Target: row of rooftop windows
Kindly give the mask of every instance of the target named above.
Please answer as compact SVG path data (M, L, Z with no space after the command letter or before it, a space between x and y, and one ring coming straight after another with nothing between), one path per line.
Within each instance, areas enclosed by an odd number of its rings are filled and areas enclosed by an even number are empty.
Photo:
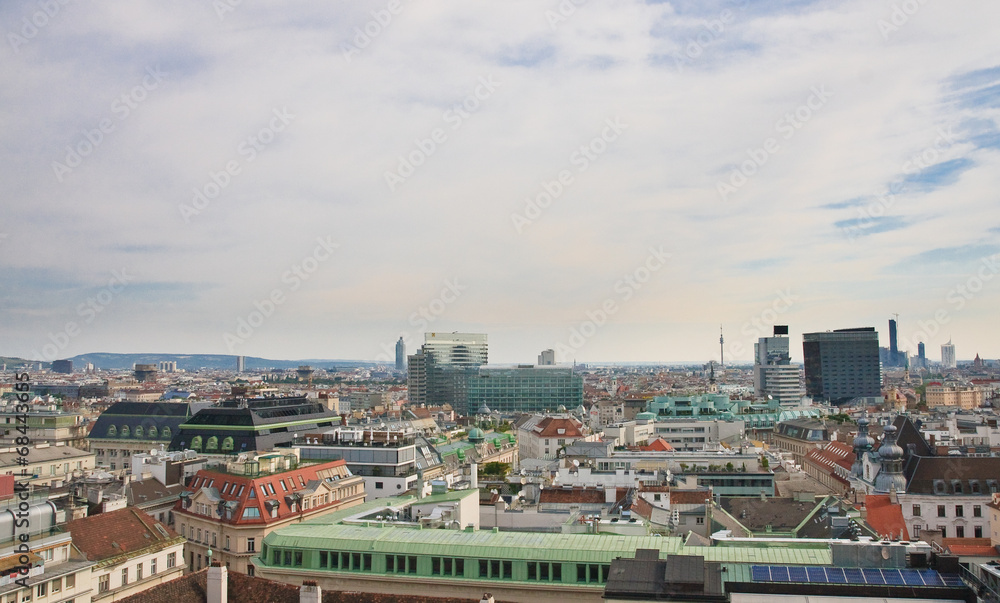
M120 428L113 424L108 427L107 433L107 437L112 438L119 437L123 438L134 437L138 439L146 438L151 439L161 439L168 440L172 438L172 433L170 427L164 427L158 431L157 426L151 426L145 431L142 426L135 426L134 429L127 425L122 425Z
M269 561L271 566L311 569L317 569L409 575L420 575L542 582L564 582L564 567L570 570L566 577L572 576L574 565L576 574L575 582L585 584L603 584L607 582L611 564L543 562L499 559L469 559L457 557L359 553L342 551L308 551L289 549L269 548L266 544L262 559Z

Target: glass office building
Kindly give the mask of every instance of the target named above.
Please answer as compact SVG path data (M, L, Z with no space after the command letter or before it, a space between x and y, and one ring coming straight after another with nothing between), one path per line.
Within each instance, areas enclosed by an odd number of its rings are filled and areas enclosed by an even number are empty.
M572 411L583 403L583 379L569 367L522 365L514 367L480 367L476 373L471 374L467 385L468 411L473 414L484 405L492 411L508 414L554 411L561 405Z

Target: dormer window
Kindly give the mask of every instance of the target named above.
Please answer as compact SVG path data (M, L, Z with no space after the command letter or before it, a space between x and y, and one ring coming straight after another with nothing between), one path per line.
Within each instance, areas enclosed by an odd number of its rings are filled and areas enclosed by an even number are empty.
M108 437L116 437L117 435L117 427L114 425L110 425L107 432Z
M936 479L933 482L934 494L947 494L946 487L944 480Z
M960 480L952 480L952 484L953 490L955 494L963 494L963 488L962 484Z

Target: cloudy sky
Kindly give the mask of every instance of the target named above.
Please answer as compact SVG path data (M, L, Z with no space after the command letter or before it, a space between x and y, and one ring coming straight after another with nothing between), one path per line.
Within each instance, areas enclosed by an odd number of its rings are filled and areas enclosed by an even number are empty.
M791 325L794 358L801 360L801 332L875 325L885 346L890 315L899 313L902 349L926 340L932 360L951 336L961 358L1000 356L1000 203L1000 45L996 37L997 1L593 1L413 2L140 1L106 4L51 0L0 4L0 183L0 354L49 359L89 352L233 353L274 358L380 358L401 335L416 348L425 330L488 332L492 362L531 362L543 348L556 348L562 361L705 361L719 356L719 325L725 329L727 360L750 360L753 341L774 323Z

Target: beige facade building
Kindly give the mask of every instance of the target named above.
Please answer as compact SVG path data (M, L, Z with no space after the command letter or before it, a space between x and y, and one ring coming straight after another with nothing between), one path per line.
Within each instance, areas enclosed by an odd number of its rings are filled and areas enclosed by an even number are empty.
M61 486L75 475L79 476L95 468L95 455L91 452L84 451L65 445L38 444L28 449L27 456L21 456L19 447L0 448L0 474L10 473L18 476L20 482L36 486ZM23 470L27 470L28 474L24 475Z
M953 406L965 409L973 409L982 406L983 402L983 392L979 388L970 386L947 386L935 385L926 387L926 402L928 407L945 406Z
M366 499L363 477L352 475L343 460L299 466L297 456L273 453L256 457L252 461L228 464L224 467L200 470L191 480L174 510L175 524L182 535L187 537L186 558L192 572L208 566L208 551L212 551L212 561L218 561L233 571L253 575L255 571L250 559L258 554L264 537L278 528L361 503Z

